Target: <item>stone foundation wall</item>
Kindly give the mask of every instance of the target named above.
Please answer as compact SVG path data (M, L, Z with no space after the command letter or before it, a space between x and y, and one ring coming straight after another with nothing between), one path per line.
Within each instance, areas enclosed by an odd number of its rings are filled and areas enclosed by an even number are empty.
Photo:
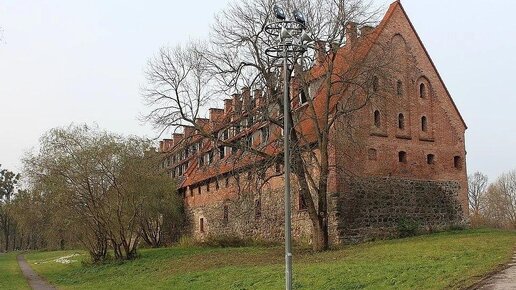
M342 194L338 197L337 214L337 230L341 243L355 243L380 238L398 237L400 225L404 223L416 224L419 231L430 231L443 229L464 224L463 213L459 199L460 186L458 182L452 181L428 181L392 178L386 177L368 177L364 178L356 178L347 182L347 193Z
M242 193L238 197L215 203L208 204L201 206L187 208L188 230L193 237L198 240L204 240L210 236L219 237L235 237L243 239L252 239L260 241L282 243L284 240L284 198L282 190L274 190L266 193L262 193L260 197L252 194L246 194ZM311 222L306 211L301 211L296 208L297 200L293 193L292 200L292 236L295 242L300 243L311 243ZM259 216L256 211L256 199L260 200L261 208ZM203 218L203 231L200 230L200 219ZM224 207L227 207L227 218L224 218Z

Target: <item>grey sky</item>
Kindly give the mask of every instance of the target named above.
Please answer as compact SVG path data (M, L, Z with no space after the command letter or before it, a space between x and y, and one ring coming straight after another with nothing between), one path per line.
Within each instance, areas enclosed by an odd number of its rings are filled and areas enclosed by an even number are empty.
M19 171L21 167L20 158L25 150L37 145L39 136L51 128L76 122L97 123L101 127L118 133L156 136L149 126L142 126L136 116L145 109L139 96L139 87L144 83L143 72L146 61L163 45L174 45L188 40L205 37L214 14L226 6L229 0L151 1L30 1L20 0L12 1L0 0L0 23L4 39L0 44L0 162L3 168ZM469 174L478 169L493 179L502 172L516 168L516 132L512 127L516 122L516 85L514 72L516 65L516 24L513 13L516 8L516 1L508 0L487 1L447 0L401 0L404 6L469 127L466 142ZM377 4L387 6L391 1L377 0Z

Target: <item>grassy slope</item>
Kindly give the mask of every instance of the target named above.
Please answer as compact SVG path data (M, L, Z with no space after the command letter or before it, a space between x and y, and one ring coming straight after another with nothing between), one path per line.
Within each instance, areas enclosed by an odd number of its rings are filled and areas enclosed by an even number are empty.
M377 289L388 288L407 289L422 288L440 289L448 287L456 288L474 283L482 276L509 260L516 242L516 233L492 230L467 230L469 231L450 232L399 240L382 241L345 247L341 249L322 253L312 254L307 250L297 249L294 253L294 289ZM48 261L72 252L43 252L26 255L33 268L60 288L89 289L219 289L283 289L283 249L279 247L273 248L243 248L174 248L141 250L142 257L136 261L98 266L84 266L77 262L67 265L60 265L50 262L33 265L34 262ZM85 254L78 259L86 259Z
M17 262L16 257L18 253L10 253L8 254L0 254L0 289L30 289L29 286L20 269Z

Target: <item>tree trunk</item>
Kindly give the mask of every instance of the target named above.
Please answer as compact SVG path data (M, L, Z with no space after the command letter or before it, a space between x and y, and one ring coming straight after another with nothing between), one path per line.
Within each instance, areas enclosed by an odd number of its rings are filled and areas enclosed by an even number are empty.
M312 231L313 239L312 244L313 242L312 247L314 251L323 251L328 250L329 246L329 239L328 230L327 217L321 217L321 215L319 215L319 217L316 223L313 223Z

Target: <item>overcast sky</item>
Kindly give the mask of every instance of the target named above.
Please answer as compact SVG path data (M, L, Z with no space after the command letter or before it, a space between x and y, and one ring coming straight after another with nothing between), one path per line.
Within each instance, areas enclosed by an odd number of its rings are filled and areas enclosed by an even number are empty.
M119 133L155 137L156 133L136 119L144 109L138 90L144 82L143 71L146 62L162 45L175 45L191 39L204 38L207 34L214 15L228 4L229 0L149 1L92 1L20 0L12 1L0 0L0 23L2 39L0 43L0 163L3 168L21 171L20 159L24 152L37 145L39 136L51 128L76 123L96 123L102 128ZM516 122L516 24L513 13L516 9L516 0L485 1L479 0L403 0L401 1L445 82L468 126L466 140L468 173L480 170L493 179L501 173L516 168L516 130L512 129ZM391 1L377 0L377 4L387 6Z

